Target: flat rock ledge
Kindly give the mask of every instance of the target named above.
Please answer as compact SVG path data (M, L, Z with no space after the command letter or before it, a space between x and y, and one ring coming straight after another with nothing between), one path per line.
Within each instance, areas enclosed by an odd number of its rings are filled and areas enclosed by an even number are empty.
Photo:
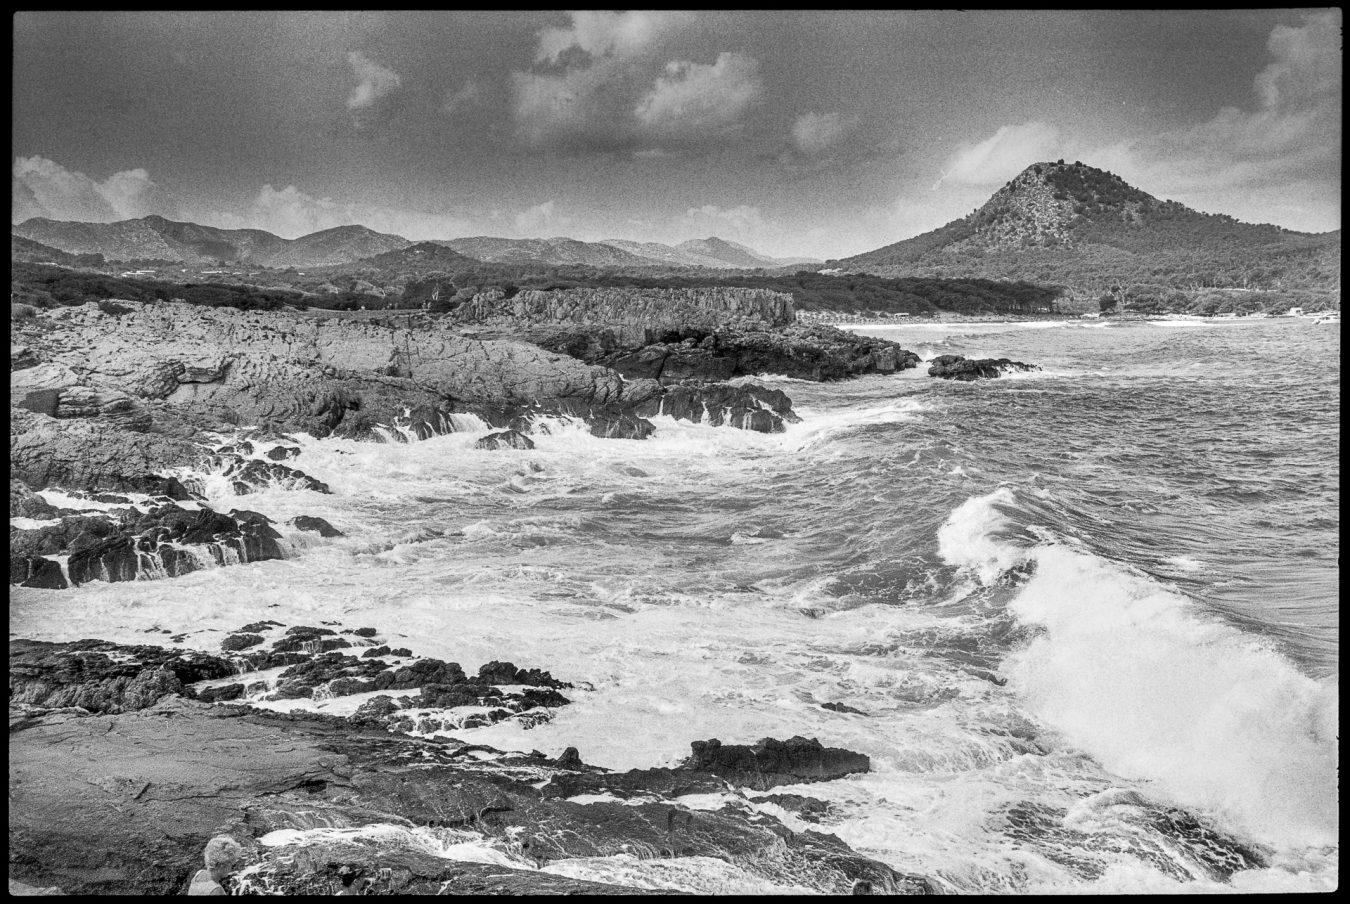
M205 692L234 678L235 656L88 641L66 645L14 640L11 644L10 778L10 880L20 886L93 894L175 894L184 892L209 837L228 831L246 847L246 866L227 881L232 893L334 894L345 879L358 878L368 894L668 893L659 864L690 857L715 858L748 879L836 894L867 887L877 892L933 893L935 883L865 858L825 831L792 831L709 767L744 766L744 755L777 775L826 781L818 741L765 739L741 755L737 746L697 741L692 759L678 768L610 772L584 763L574 747L555 757L507 752L446 737L415 737L366 717L267 712L236 703L208 703ZM456 664L424 659L379 668L423 699L458 705L479 701L488 687L504 695L544 694L533 710L566 705L566 684L541 671L494 661L469 678ZM245 626L237 636L275 637L261 657L292 656L333 685L327 641L387 650L376 630L261 623ZM828 805L797 795L780 795L768 804L828 818ZM592 863L606 857L605 882L575 878L569 862ZM721 794L725 802L717 809L690 809L679 796ZM459 860L455 849L475 852Z

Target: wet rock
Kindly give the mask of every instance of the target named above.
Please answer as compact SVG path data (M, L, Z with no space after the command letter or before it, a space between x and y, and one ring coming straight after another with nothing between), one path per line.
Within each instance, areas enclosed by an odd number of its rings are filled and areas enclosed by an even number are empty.
M522 450L530 450L535 448L533 441L526 436L514 430L490 434L480 439L475 444L476 449L491 450L507 448Z
M669 387L663 395L639 407L639 413L650 416L661 414L698 423L706 421L712 426L726 425L763 432L782 432L785 421L794 423L801 420L792 412L790 399L782 392L752 384L738 385L690 382Z
M196 698L204 703L225 702L238 699L245 695L245 686L241 683L233 683L218 687L204 688L196 692Z
M262 643L263 639L261 635L249 633L239 633L227 637L222 641L221 646L222 650L232 652L241 650L256 646Z
M299 456L301 452L300 448L283 446L273 446L264 453L265 457L272 461L277 462L284 461Z
M836 712L868 716L866 712L846 705L841 703L833 702L827 702L820 705L822 708Z
M322 537L329 538L346 536L343 532L339 530L324 519L314 516L305 516L301 515L291 519L288 523L300 530L318 532Z
M91 640L65 644L13 640L10 645L10 703L53 708L76 706L94 712L122 712L145 708L164 696L181 692L185 684L233 674L228 661L202 653L173 651L151 646L126 646Z
M572 688L572 684L557 680L548 672L535 669L521 669L509 662L494 661L481 665L477 675L477 682L493 685L528 685L552 688Z
M288 484L294 488L309 490L325 494L332 493L328 485L300 471L278 463L256 459L241 459L227 469L224 476L231 478L233 490L239 495L243 495L254 492L255 487L272 482Z
M864 755L840 748L826 748L817 740L796 736L784 741L766 737L753 745L724 745L717 739L691 742L692 754L680 768L718 775L735 785L762 791L779 785L832 780L851 774L870 771L870 759Z
M50 504L20 480L11 479L10 486L10 517L24 517L43 520L58 516L62 510Z
M1040 370L1039 366L1010 360L1006 358L994 359L967 359L959 355L942 355L930 361L929 375L962 381L971 381L982 378L996 378L1007 372Z

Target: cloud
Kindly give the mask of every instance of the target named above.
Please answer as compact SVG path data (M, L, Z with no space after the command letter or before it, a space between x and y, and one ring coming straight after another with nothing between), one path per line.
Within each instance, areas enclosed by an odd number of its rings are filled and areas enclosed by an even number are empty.
M579 50L591 57L611 56L623 59L639 56L646 52L658 41L693 20L688 13L653 11L611 12L605 11L579 11L571 13L572 21L569 26L544 29L539 35L535 58L536 63L559 64L568 51Z
M972 186L992 186L1005 182L1034 162L1056 157L1061 145L1061 135L1056 127L1041 121L1034 121L1018 125L1006 125L1001 127L990 137L978 143L961 145L948 161L946 169L934 189L944 182Z
M512 110L519 136L535 148L603 152L650 149L664 143L686 144L710 141L735 132L742 116L763 92L756 60L738 53L722 53L711 64L671 57L671 44L697 18L686 12L572 12L569 26L544 29L539 33L533 68L512 73Z
M141 168L117 172L101 183L80 172L69 170L52 160L35 155L15 158L12 171L12 223L36 216L83 222L110 222L156 214L172 217L179 217L179 208L174 199L151 179L148 172Z
M526 237L544 237L540 234L555 227L555 201L551 200L534 206L516 215L514 220L517 232Z
M853 120L842 116L837 112L823 113L807 112L798 117L794 123L792 130L792 140L794 148L800 153L810 156L816 156L838 144L857 123Z
M357 82L346 102L347 108L354 112L370 109L401 86L402 78L398 73L373 61L360 51L350 51L347 56Z
M638 120L649 134L659 138L686 139L716 134L738 127L746 111L759 100L763 91L756 60L741 54L722 52L712 65L683 61L669 62L651 90L638 103L634 111Z

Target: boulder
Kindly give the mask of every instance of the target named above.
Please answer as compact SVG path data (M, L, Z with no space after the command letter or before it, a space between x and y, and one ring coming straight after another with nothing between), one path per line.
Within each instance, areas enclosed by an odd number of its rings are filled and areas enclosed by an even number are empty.
M851 774L870 771L870 759L864 755L840 748L826 748L817 740L796 736L784 741L766 737L753 745L724 745L717 739L691 742L692 755L681 765L682 769L710 773L723 778L735 785L761 791L780 785L832 780Z
M994 359L968 359L959 355L943 355L935 358L930 362L929 375L962 381L971 381L982 378L996 378L1007 372L1040 370L1039 366L1010 360L1006 358Z
M533 441L521 433L513 430L490 434L480 439L475 444L475 449L492 450L508 448L522 450L531 450L535 448Z
M302 515L291 519L287 523L299 530L318 532L322 537L329 538L346 536L343 532L336 528L323 518Z

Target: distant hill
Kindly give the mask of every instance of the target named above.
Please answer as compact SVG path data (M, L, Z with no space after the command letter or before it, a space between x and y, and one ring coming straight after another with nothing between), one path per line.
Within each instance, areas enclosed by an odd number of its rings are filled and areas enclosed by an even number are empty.
M687 241L674 246L651 242L646 243L620 239L607 239L597 242L584 242L571 238L523 239L472 237L448 240L443 243L459 252L485 262L496 263L593 266L598 267L648 267L730 269L774 268L800 263L820 263L811 259L776 259L759 253L750 248L715 237Z
M972 213L930 232L869 252L829 263L834 266L877 274L1021 279L1093 290L1128 281L1184 288L1236 286L1269 289L1322 289L1340 285L1340 233L1305 234L1270 225L1245 224L1227 216L1198 212L1175 201L1159 200L1108 172L1084 164L1057 162L1034 163Z
M23 237L11 235L11 263L41 263L72 267L98 267L104 264L103 256L96 254L71 254Z
M582 265L602 267L648 265L650 261L625 249L605 243L591 243L563 237L544 239L517 239L486 237L469 237L447 240L440 243L464 255L489 263L533 263L559 265Z
M152 216L110 223L83 223L34 218L12 227L12 234L72 254L102 254L108 261L154 259L194 264L226 261L280 268L322 266L355 260L412 244L402 237L381 234L360 226L344 226L288 240L259 229L228 230Z
M156 260L190 264L237 263L281 269L341 266L413 246L414 242L400 236L380 233L359 225L342 226L287 240L260 229L229 230L152 216L110 223L65 222L36 217L12 227L12 235L73 255L101 254L108 261ZM477 261L512 265L579 266L602 268L647 268L771 269L800 264L818 264L819 260L804 258L775 259L739 244L714 237L688 241L676 246L620 240L587 242L565 237L520 239L480 236L440 240L436 242Z
M434 273L454 272L481 266L481 261L466 256L439 242L421 242L356 261L348 262L332 267L333 271L343 273L360 273L383 276L387 278L415 278Z

